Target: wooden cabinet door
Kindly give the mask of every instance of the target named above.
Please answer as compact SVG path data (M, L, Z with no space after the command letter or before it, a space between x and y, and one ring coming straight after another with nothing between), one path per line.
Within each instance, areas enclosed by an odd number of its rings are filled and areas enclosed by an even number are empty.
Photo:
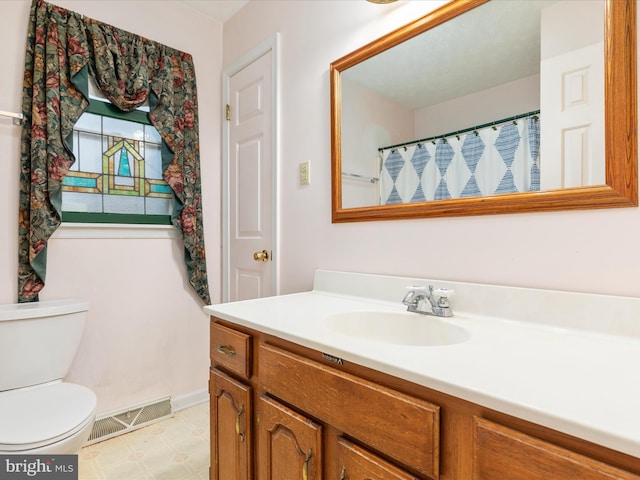
M474 417L474 473L473 480L635 480L640 480L638 476L584 456L482 418Z
M366 450L341 437L338 440L337 461L336 463L339 470L334 478L342 480L418 480L416 477L400 469L381 458Z
M251 429L252 421L252 391L250 387L213 368L212 368L210 385L211 411L211 480L247 480L252 479L252 433Z
M262 396L259 400L257 411L258 429L258 480L323 480L322 471L322 427L314 422L268 397Z

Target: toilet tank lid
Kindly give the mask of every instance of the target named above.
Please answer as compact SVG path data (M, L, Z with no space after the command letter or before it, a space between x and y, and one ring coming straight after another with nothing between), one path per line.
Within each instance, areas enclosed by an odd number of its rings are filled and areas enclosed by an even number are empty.
M87 311L89 306L88 302L76 299L63 299L61 300L51 300L35 302L15 304L0 305L0 321L23 319L42 317L54 316Z

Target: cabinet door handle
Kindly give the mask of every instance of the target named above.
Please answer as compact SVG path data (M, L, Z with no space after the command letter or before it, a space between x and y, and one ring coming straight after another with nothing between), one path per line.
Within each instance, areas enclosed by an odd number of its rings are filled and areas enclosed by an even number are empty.
M341 470L340 479L341 480L346 480L347 476L346 475L346 467L343 466Z
M309 449L308 453L304 461L302 474L303 478L303 480L308 480L308 474L309 462L312 456L312 449Z
M229 346L222 345L218 345L217 347L217 351L223 354L232 356L236 355L236 352L233 347Z
M241 407L236 416L236 420L235 425L236 434L240 437L240 441L243 442L245 437L244 433L241 432L240 420L242 415L244 414L244 406L241 406Z

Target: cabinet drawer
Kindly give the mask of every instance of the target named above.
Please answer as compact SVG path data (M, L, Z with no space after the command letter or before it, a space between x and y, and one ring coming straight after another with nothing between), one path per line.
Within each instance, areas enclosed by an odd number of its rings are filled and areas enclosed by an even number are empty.
M569 479L592 480L640 480L638 476L549 443L479 417L474 417L474 480L565 480Z
M211 322L210 331L210 353L212 366L217 366L232 372L245 379L249 379L251 375L251 336L237 331L219 324Z
M338 471L335 477L343 480L419 480L414 476L409 474L399 469L385 460L341 437L338 439L337 458L337 463Z
M259 351L261 384L266 391L356 439L376 450L432 478L439 478L439 406L381 386L352 375L269 345L260 344Z

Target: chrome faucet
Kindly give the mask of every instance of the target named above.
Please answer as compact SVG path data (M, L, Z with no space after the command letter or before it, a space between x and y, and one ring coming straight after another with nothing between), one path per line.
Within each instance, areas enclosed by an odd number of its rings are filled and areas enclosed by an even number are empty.
M426 315L432 315L442 317L451 317L453 314L449 302L449 297L453 295L454 291L449 289L440 288L434 290L433 286L429 285L428 290L424 287L418 286L411 286L407 287L408 291L402 301L403 304L407 305L407 311L414 312Z

